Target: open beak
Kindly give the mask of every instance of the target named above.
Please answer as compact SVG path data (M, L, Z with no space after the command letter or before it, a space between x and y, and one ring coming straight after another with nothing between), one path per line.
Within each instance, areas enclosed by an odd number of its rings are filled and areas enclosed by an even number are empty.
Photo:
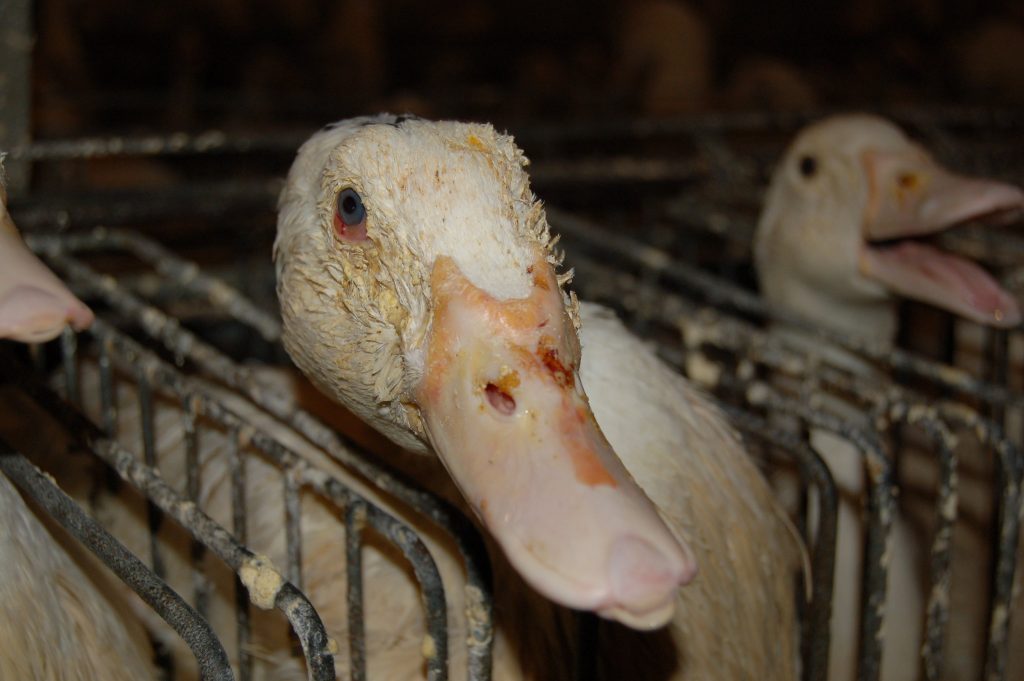
M0 339L6 338L22 342L44 342L55 338L68 323L76 330L87 328L94 319L92 311L72 294L67 288L26 246L17 231L4 206L0 205Z
M651 503L620 462L596 422L578 377L579 347L551 267L540 257L532 269L534 287L527 298L500 301L472 284L449 257L437 258L431 276L434 313L428 345L427 362L418 397L430 440L461 491L519 573L538 591L564 606L589 610L636 628L653 628L665 624L672 615L676 590L694 577L697 568L689 549L672 535Z
M860 254L859 267L863 275L882 284L895 293L932 304L977 322L998 327L1011 327L1021 323L1021 313L1016 300L979 266L964 258L941 251L932 245L911 240L916 237L934 234L964 221L988 216L1015 217L1024 209L1024 193L1013 185L956 175L944 169L918 149L906 152L866 152L863 161L869 182L868 201L864 224L865 243Z

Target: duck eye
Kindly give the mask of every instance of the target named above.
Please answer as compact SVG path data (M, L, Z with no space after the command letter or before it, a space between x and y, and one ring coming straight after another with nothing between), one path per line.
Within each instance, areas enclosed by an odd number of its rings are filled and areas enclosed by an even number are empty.
M345 189L338 193L336 212L342 223L347 226L352 226L357 225L365 220L365 208L361 198L358 193L351 189Z
M799 168L802 175L806 178L812 177L817 172L817 160L812 156L803 156L799 162Z
M340 240L347 242L362 242L367 240L366 223L366 211L362 200L358 193L352 189L346 188L339 192L337 196L333 224L335 233Z

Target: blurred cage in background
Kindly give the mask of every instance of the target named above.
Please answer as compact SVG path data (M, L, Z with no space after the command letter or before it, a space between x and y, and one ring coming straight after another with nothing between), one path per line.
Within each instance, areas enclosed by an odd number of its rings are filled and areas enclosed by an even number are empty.
M374 678L373 660L366 661L361 616L373 603L372 588L362 589L359 557L365 527L397 546L416 574L435 652L424 661L429 679L463 676L446 662L451 639L443 627L446 589L482 595L476 628L469 632L468 678L487 679L492 644L487 556L472 524L442 501L381 469L353 443L254 378L249 362L284 365L269 256L280 177L309 130L26 141L28 97L18 76L27 65L28 48L7 42L4 66L12 84L0 106L12 179L11 212L30 244L99 314L93 329L26 352L4 344L0 370L5 382L62 423L87 457L95 457L104 486L116 484L110 471L139 494L153 537L184 527L193 587L176 595L160 582L169 566L156 539L134 555L115 544L48 476L51 456L31 462L4 444L0 468L99 556L186 638L206 679L251 678L249 636L256 613L249 594L254 570L272 569L252 546L246 519L245 470L257 465L276 469L284 536L281 561L273 563L283 580L269 604L290 633L294 655L305 661L309 679ZM777 317L752 293L751 240L761 197L772 167L797 129L816 115L753 113L671 119L525 126L511 131L532 162L530 176L577 274L573 286L582 297L610 305L669 362L718 398L767 472L795 464L804 492L800 526L810 549L812 599L801 610L803 679L826 679L837 501L834 483L807 437L812 429L832 432L855 444L868 472L858 679L879 679L880 631L888 604L886 546L899 494L896 475L904 442L932 452L939 465L930 504L926 642L922 651L922 679L942 679L949 642L954 536L963 479L953 435L983 451L982 483L990 513L979 521L988 544L991 585L984 590L985 650L976 650L985 679L1007 679L1013 590L1016 577L1024 428L1024 336L1018 331L992 331L911 305L902 313L929 329L889 353L817 331L820 340L859 354L886 371L866 379L765 331ZM897 109L888 114L956 170L1024 183L1024 118L1017 112L957 108ZM343 519L349 641L333 641L303 589L302 500L312 494ZM282 440L283 431L295 435L451 535L465 563L465 583L444 583L417 533ZM969 224L941 236L943 247L979 259L1017 293L1024 285L1024 241L1010 229L995 231ZM229 504L214 510L203 506L200 442L217 439L229 483ZM144 187L108 190L89 180L97 161L156 179ZM226 569L236 617L224 627L203 623L209 601ZM832 412L822 395L836 395L872 416L868 426ZM582 647L576 677L594 678L593 649ZM167 466L186 473L182 487L170 486L157 471ZM581 617L580 638L592 644L599 621ZM165 449L161 432L180 430L184 446ZM348 668L334 667L338 648L347 650ZM30 168L40 189L28 192Z

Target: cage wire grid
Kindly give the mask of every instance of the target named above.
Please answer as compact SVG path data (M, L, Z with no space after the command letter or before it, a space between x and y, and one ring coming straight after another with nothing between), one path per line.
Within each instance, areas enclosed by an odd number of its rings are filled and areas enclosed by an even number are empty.
M753 209L769 170L794 128L808 118L753 115L585 126L536 127L516 136L522 146L537 145L531 175L541 196L566 184L598 191L612 183L640 185L681 182L684 192L654 194L644 220L632 231L610 229L599 217L548 207L549 222L562 237L577 275L574 287L584 297L613 305L636 331L651 339L664 359L693 379L702 376L754 447L797 462L804 488L818 491L817 519L800 518L812 559L812 598L802 614L803 678L822 679L826 676L836 507L835 488L827 468L805 439L810 427L833 432L856 445L868 474L864 583L861 605L859 679L878 679L887 572L884 555L896 502L891 442L904 424L917 425L935 450L940 472L929 571L930 586L922 660L924 679L942 678L944 636L949 617L950 536L956 516L957 462L949 434L970 430L991 454L996 470L993 485L996 519L993 580L983 678L1004 679L1016 553L1022 463L1016 440L1003 434L1001 416L1024 405L1024 396L1007 382L1012 369L1008 352L996 352L1019 332L996 332L991 363L1002 365L989 381L957 367L900 350L889 352L810 328L824 343L837 344L886 368L901 381L867 381L764 332L764 322L796 322L769 311L755 295L688 262L683 242L704 238L736 245L741 259L752 232ZM129 197L104 214L102 199L74 206L30 200L11 206L18 223L36 228L27 241L76 288L136 324L173 356L195 364L200 374L232 388L342 462L449 529L467 560L468 584L487 594L486 555L463 519L434 498L376 468L313 416L261 389L245 369L111 277L97 275L79 258L94 252L125 250L151 267L167 299L185 292L276 344L281 330L276 319L216 278L135 232L101 229L53 234L54 230L99 221L130 223L181 210L181 191L172 188L153 199L152 193ZM291 151L295 133L253 139L211 133L196 136L71 140L15 148L12 158L51 162L113 154L192 155ZM1020 168L1006 166L1003 154L989 168L971 141L972 131L1020 132L1021 120L1012 114L952 109L894 112L894 118L924 135L953 166L1020 179ZM995 260L1013 277L1017 263L1004 260L1018 251L1014 237L1004 235L994 244L977 230L956 233L945 246ZM220 185L190 188L221 210L241 201L270 206L279 185L260 181L244 187ZM871 417L872 428L851 422L804 398L817 390L853 397ZM591 149L616 148L623 138L641 149L659 148L666 137L689 155L669 163L645 155L596 157ZM470 678L484 678L489 665L491 630L482 628L471 635ZM179 398L203 388L156 357L146 361ZM115 343L147 356L102 319L92 333L100 349ZM66 336L62 346L71 396L74 392L75 343ZM778 428L772 417L781 413L801 423L797 433ZM801 393L788 395L772 377L795 379ZM292 455L283 446L267 443L288 471ZM232 568L247 557L243 542L235 538ZM336 500L342 506L361 503L338 491ZM300 583L290 559L287 579ZM587 678L587 660L580 660L580 678Z

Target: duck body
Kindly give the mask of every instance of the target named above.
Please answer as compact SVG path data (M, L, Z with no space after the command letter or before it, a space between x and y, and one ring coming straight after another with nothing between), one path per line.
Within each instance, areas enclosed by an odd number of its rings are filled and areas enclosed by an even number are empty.
M1020 323L1022 315L1015 299L978 266L921 240L953 225L975 217L1019 211L1024 202L1024 192L1003 183L958 175L944 168L893 124L874 115L853 114L830 117L808 127L796 137L775 169L755 235L754 254L762 293L771 306L809 323L885 348L894 344L897 327L897 301L901 296L932 304L977 323L1004 328ZM811 442L827 463L840 491L829 680L842 681L855 678L863 528L861 510L865 492L865 467L855 445L830 433L812 431ZM886 681L919 679L926 576L923 540L902 511L895 516L888 545L889 576L881 678ZM842 348L822 345L820 339L802 329L778 325L772 331L794 346L864 378L884 383L886 379L874 366ZM872 429L868 416L840 398L828 398L827 409L851 422ZM952 641L979 636L975 632L953 636ZM959 625L955 611L952 628Z
M35 681L92 681L99 679L126 681L156 678L147 641L138 631L130 633L126 625L125 615L105 593L109 585L95 582L61 545L29 508L7 478L0 475L0 604L0 634L4 643L0 655L0 678Z
M641 655L626 653L609 662L619 673L606 678L725 679L796 679L795 573L800 559L795 533L731 426L715 407L620 323L612 311L594 304L580 304L582 361L581 376L599 424L628 470L652 500L668 526L693 545L700 571L694 582L678 590L676 612L666 631L672 638L659 657L653 655L651 675L632 676L630 665ZM676 662L671 674L660 676L653 671L668 661ZM613 633L604 648L616 646Z

